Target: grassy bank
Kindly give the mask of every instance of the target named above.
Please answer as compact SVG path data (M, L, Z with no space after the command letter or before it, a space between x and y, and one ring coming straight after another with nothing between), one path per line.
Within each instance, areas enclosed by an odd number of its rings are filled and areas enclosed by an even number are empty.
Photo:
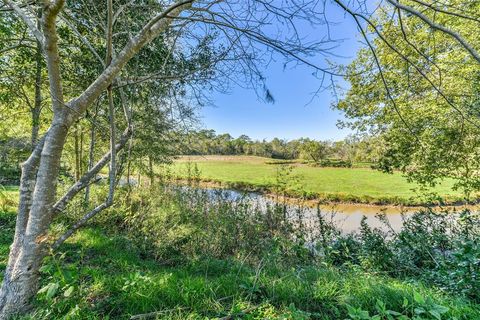
M264 261L255 266L249 266L236 259L200 259L176 266L166 266L146 254L127 237L120 234L109 234L97 227L90 227L79 232L54 256L49 256L42 270L42 287L50 289L38 294L35 303L36 311L24 319L129 319L134 315L149 314L138 319L341 319L356 319L351 315L361 311L378 314L379 305L385 304L386 310L412 310L423 304L439 305L449 310L440 318L479 319L480 312L475 305L442 294L435 290L414 282L408 283L354 269L343 269L314 265L298 265L286 268ZM9 244L12 238L14 213L2 212L0 216L2 235L0 239L0 268L4 269ZM424 319L432 319L427 314Z
M387 174L367 168L324 168L314 167L297 163L292 165L292 169L288 179L287 194L294 197L299 196L326 201L364 203L374 204L415 205L423 204L431 200L430 194L434 193L440 197L434 201L441 199L446 203L455 203L463 200L462 193L452 190L453 181L446 181L439 185L419 194L419 186L409 182L399 173ZM199 170L201 181L213 181L228 187L258 191L274 191L276 187L279 166L272 163L271 159L257 157L235 156L191 156L179 158L173 165L173 174L181 178L186 176L190 163L195 163Z

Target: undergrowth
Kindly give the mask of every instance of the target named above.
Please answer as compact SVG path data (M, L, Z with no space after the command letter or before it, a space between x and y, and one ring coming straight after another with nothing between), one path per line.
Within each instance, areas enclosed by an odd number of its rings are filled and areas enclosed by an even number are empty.
M342 235L320 212L306 224L303 210L288 211L284 205L259 203L247 198L234 199L221 191L213 192L195 188L196 180L192 179L190 188L169 187L121 189L116 206L94 220L65 243L59 251L48 255L42 268L42 282L31 313L22 319L417 319L480 319L480 309L478 305L478 271L479 251L475 241L478 237L478 217L470 212L450 215L427 212L419 213L405 222L405 228L399 233L371 229L365 223L358 234ZM5 205L0 217L0 265L4 269L14 229L14 208ZM57 220L51 234L60 233L82 213L78 204ZM100 189L91 200L103 197Z

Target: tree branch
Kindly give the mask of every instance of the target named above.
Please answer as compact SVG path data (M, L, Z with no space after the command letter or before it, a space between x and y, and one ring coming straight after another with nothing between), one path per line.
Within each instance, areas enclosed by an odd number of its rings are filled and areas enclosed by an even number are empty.
M110 160L111 152L109 151L87 172L74 184L70 187L68 191L54 204L53 208L55 213L62 212L68 204L70 200L74 198L79 192L89 185L89 183L100 171ZM127 128L120 139L119 143L115 147L116 152L118 152L124 148L126 144L129 140L132 134L131 128Z
M391 102L392 106L402 122L408 130L410 134L414 137L422 148L424 148L420 140L406 121L400 111L392 94L385 77L379 60L377 56L376 52L360 22L358 18L356 13L339 0L334 0L339 6L343 8L346 12L352 16L356 23L358 28L366 42L372 54L379 73L388 98Z
M44 13L44 18L43 25L45 37L45 46L44 46L46 57L49 78L50 86L50 91L54 112L61 112L65 104L64 101L61 72L60 69L60 57L58 47L58 37L56 27L56 19L59 12L64 4L64 0L58 0L46 6Z
M449 35L455 39L460 45L464 47L477 62L480 63L480 55L462 36L458 33L429 19L426 15L411 7L400 3L395 0L387 0L390 4L413 15L417 17L423 21L427 24L433 29L437 30Z
M14 2L9 0L3 0L4 3L12 8L15 12L25 23L37 40L43 45L43 44L45 40L43 35L41 31L37 28L35 23L27 15L22 9L21 7Z
M176 17L186 10L191 7L194 0L188 0L173 4L147 23L137 35L131 39L112 62L96 80L79 96L70 102L73 108L75 108L77 114L82 114L88 106L90 106L98 97L113 81L118 75L122 69L135 54L144 46L169 27L172 21L172 17Z
M102 211L110 206L111 206L112 203L107 200L107 201L101 204L86 214L66 232L62 235L52 244L51 249L55 250L72 235L77 230L81 227L89 220Z

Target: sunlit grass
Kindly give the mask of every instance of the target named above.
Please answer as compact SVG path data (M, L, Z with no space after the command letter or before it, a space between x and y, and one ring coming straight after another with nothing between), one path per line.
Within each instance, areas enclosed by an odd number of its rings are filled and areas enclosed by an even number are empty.
M154 312L158 312L157 319L213 319L254 307L250 313L251 319L292 319L295 314L309 314L311 319L342 319L346 317L346 303L372 311L377 299L385 301L390 308L401 308L404 298L412 300L414 291L433 298L439 303L451 308L450 315L469 320L480 316L479 310L475 306L458 299L445 296L419 284L412 283L408 284L385 277L372 275L365 272L315 266L298 266L294 268L278 268L272 265L246 266L239 261L204 259L178 266L164 266L158 261L142 256L141 251L127 239L118 235L107 236L101 229L89 228L78 232L61 250L66 254L47 257L46 265L56 266L52 271L43 273L42 286L54 281L61 283L61 288L73 286L75 290L71 296L65 298L63 289L59 290L51 300L40 294L35 303L36 311L26 319L53 319L66 317L72 319L128 319L133 315ZM5 260L6 253L3 249L0 253L1 262ZM2 239L2 246L8 245L10 238Z
M449 201L462 199L462 192L452 190L453 181L447 180L436 186L420 192L420 186L410 182L400 173L388 174L367 168L322 168L295 164L291 176L294 183L290 185L290 189L295 192L332 200L374 203L379 202L402 203L422 203L422 195L434 193ZM267 158L244 156L199 156L197 157L186 157L176 161L173 167L173 171L180 176L185 176L186 169L190 161L196 163L200 171L201 178L208 181L215 181L228 184L245 184L262 188L269 188L275 184L276 178L277 165L269 164L272 160Z

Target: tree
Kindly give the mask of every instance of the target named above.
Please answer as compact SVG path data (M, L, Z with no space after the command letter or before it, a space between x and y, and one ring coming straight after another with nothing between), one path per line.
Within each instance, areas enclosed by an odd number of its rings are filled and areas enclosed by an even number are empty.
M297 0L276 3L250 0L243 2L182 0L178 1L121 1L114 6L112 0L107 0L100 5L95 1L84 4L72 3L66 8L64 0L19 3L12 0L4 0L3 13L19 18L28 28L29 37L41 45L49 81L50 106L52 114L48 129L38 142L27 161L23 164L15 235L0 292L0 319L6 319L26 310L38 287L38 271L49 248L56 249L88 220L112 205L118 173L118 153L126 146L133 132L131 108L125 104L126 87L132 88L132 95L136 93L134 87L143 82L160 83L170 81L194 81L212 77L208 70L219 70L227 80L234 78L252 86L260 85L267 99L271 97L264 83L264 78L257 67L262 58L258 53L279 53L289 60L311 65L317 72L333 73L330 68L320 68L306 59L310 54L326 52L322 41L305 45L295 26L279 34L272 31L271 23L295 25L300 19L316 25L324 22L322 16L316 14L321 6L313 2ZM57 183L62 155L68 139L67 134L88 111L90 122L93 107L98 103L105 106L105 117L108 121L109 149L95 164L90 163L89 168L60 198L56 198ZM109 192L105 201L97 205L57 239L52 241L49 228L55 217L61 213L78 193L86 188L106 164L109 164ZM208 56L193 64L165 64L174 68L161 68L158 72L146 69L144 74L132 74L130 67L157 40L167 45L162 61L167 61L174 48L201 48L210 39L216 39L214 57ZM181 90L181 95L198 99L203 93L192 86L187 90ZM67 76L69 67L72 74L82 74L88 85ZM104 14L94 19L88 11L93 7ZM125 119L119 120L116 114L117 109L121 109ZM122 134L117 133L119 124L125 128ZM220 87L224 86L225 80L215 83ZM175 101L177 96L172 94L169 101ZM61 55L71 49L72 55ZM81 57L86 51L88 59ZM94 68L88 58L95 61ZM85 72L77 72L78 66ZM91 142L94 148L93 132ZM98 35L99 29L104 37Z
M326 143L320 142L306 138L301 140L301 153L305 159L310 159L317 163L326 158L327 154L327 147Z
M390 5L381 9L383 13L374 19L368 19L364 34L369 41L367 47L359 52L356 59L347 69L347 78L352 86L338 105L351 120L350 126L361 131L369 131L383 136L384 148L380 149L380 167L386 171L399 169L418 182L429 185L445 178L456 179L456 187L464 190L468 198L470 192L480 190L479 123L477 103L479 94L478 82L480 73L478 54L476 50L480 45L479 39L469 32L478 29L480 3L476 1L449 1L442 5L426 3L422 1L410 1L403 3L389 1ZM365 20L362 15L353 13L353 17Z

